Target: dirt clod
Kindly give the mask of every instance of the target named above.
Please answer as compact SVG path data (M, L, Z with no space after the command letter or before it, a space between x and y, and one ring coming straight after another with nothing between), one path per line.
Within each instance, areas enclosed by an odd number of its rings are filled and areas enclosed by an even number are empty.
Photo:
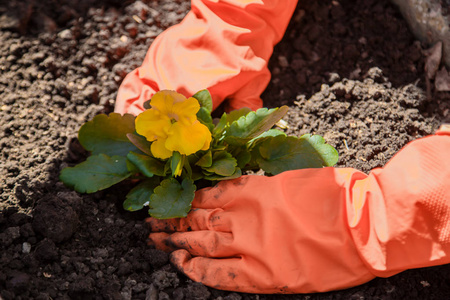
M78 216L72 207L69 206L58 198L53 196L49 196L44 199L41 199L34 210L33 229L37 232L57 243L65 241L71 238L71 237L76 230L79 222Z

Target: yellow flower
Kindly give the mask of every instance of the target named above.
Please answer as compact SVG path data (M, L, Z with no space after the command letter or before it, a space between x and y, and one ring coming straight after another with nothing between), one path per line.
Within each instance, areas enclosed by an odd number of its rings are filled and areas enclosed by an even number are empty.
M201 150L205 150L209 149L211 138L211 134L208 128L197 120L196 114L200 108L198 101L192 97L187 99L183 95L174 91L162 90L153 95L150 102L151 108L138 115L135 121L136 128L136 132L145 137L149 141L153 142L151 146L151 151L154 156L162 159L166 159L170 157L174 151L178 151L181 155L189 155Z

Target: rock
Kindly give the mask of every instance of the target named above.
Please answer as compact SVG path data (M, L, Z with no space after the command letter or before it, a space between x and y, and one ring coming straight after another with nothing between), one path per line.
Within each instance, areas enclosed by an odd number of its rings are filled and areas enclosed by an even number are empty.
M58 33L58 36L61 38L65 40L69 40L73 38L73 35L70 29L66 29Z
M435 79L435 86L437 91L446 92L450 92L450 72L447 72L446 68L444 66L442 69L437 72Z
M27 242L24 242L22 245L22 253L27 254L31 252L31 244Z
M441 1L437 0L392 0L399 8L402 14L408 23L411 30L416 36L420 40L430 45L432 45L440 41L443 41L444 60L447 67L450 67L450 15L444 16L442 13Z
M426 72L426 75L428 79L433 79L435 76L441 62L442 56L442 42L437 42L434 46L426 51L427 59L426 59L424 68Z

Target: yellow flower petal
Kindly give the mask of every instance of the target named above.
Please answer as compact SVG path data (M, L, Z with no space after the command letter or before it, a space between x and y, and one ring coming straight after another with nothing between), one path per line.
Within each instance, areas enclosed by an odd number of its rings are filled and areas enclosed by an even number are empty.
M172 151L168 150L165 145L166 143L166 139L164 138L158 138L158 140L154 141L151 145L151 151L153 155L154 156L161 159L165 159L169 158L172 154Z
M151 108L138 115L135 123L137 133L146 137L148 141L153 141L151 148L153 156L164 159L171 157L173 151L177 151L185 155L189 155L200 150L205 150L209 149L212 137L208 128L199 122L196 115L201 106L196 99L192 97L188 99L175 91L163 90L154 94L150 102Z
M207 134L203 147L199 150L208 150L210 147L211 142L212 138L211 134L209 130L206 126L204 126L208 132L208 136Z
M194 123L197 119L196 115L200 108L200 105L197 99L191 97L186 100L182 102L178 102L173 104L172 110L172 114L178 117L175 119L179 122L185 123L186 125Z
M181 102L185 102L186 98L185 96L174 91L167 90L163 90L154 94L151 99L150 104L152 108L158 110L161 114L169 116L172 112L174 104Z
M183 123L177 122L173 124L169 132L169 135L165 144L167 148L172 151L177 151L182 154L189 155L194 153L200 150L205 150L209 149L209 145L211 141L211 134L207 127L196 120L193 124L186 126Z
M159 112L155 110L150 109L143 112L136 117L135 124L137 133L145 137L149 141L153 141L159 137L167 137L168 132L172 124L171 123L170 118L165 115L163 115Z

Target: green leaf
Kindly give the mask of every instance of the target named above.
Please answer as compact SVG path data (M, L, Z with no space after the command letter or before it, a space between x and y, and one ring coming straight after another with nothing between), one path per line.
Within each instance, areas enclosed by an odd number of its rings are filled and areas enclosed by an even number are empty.
M193 170L192 169L190 165L189 159L185 159L184 162L184 163L183 167L186 172L186 176L187 178L191 178L192 179Z
M249 141L248 144L251 146L258 142L262 141L262 139L269 137L273 137L281 135L286 137L286 133L280 130L276 129L271 129L267 131Z
M236 158L238 167L242 168L242 169L250 162L251 158L251 154L248 150L244 149L236 156Z
M129 133L126 135L130 142L133 144L140 150L144 153L148 155L153 156L150 150L151 144L151 142L147 141L148 140L144 137L134 133Z
M171 169L171 159L169 159L165 162L164 169L164 174L168 174L168 173Z
M209 150L206 154L201 157L195 164L201 167L211 167L212 163L212 152Z
M274 175L289 170L308 168L318 168L328 166L333 166L338 160L338 152L330 145L326 144L324 139L318 135L305 134L299 138L293 137L286 137L281 135L269 138L258 144L254 151L256 156L256 160L260 167L266 172Z
M128 159L126 161L128 171L133 174L139 173L140 171L137 166Z
M134 116L130 114L121 115L117 113L111 113L109 116L102 114L96 116L90 121L84 124L80 129L78 133L78 138L81 144L86 150L90 151L93 156L102 153L111 156L118 155L125 156L130 151L135 151L136 147L131 143L127 137L127 133L133 133L135 130Z
M190 178L195 182L199 180L204 178L204 174L200 171L198 170L194 170L196 171L193 171L191 176Z
M231 111L230 113L224 113L220 119L218 123L214 129L213 134L216 136L220 136L228 125L230 124L241 117L246 115L252 111L250 108L245 107L238 110Z
M198 92L192 96L193 98L197 99L201 107L206 109L210 115L213 109L213 105L212 98L210 92L206 89L205 89Z
M156 188L160 183L159 178L153 177L146 180L140 183L136 186L127 194L126 199L123 204L123 208L128 211L136 211L142 209L144 206L149 204L150 198L153 193L154 188Z
M154 192L150 199L149 207L150 205L149 213L151 216L159 219L177 218L186 217L191 207L191 203L194 199L196 187L191 179L184 179L181 184L173 178L163 180L159 186L154 189Z
M172 176L180 176L183 168L186 157L185 155L181 155L179 152L175 151L174 151L171 158L170 159L171 162L170 167L172 171Z
M128 153L127 157L138 169L144 176L151 177L154 175L165 176L164 167L165 163L157 159L150 156L146 155L139 154L132 151Z
M242 176L242 172L240 168L238 167L236 167L233 174L229 176L222 176L214 174L204 176L204 180L205 179L213 181L217 181L233 179L237 178L241 176Z
M236 159L229 153L225 151L222 151L214 153L213 157L213 161L211 167L204 168L202 168L208 172L223 176L230 176L234 174L237 163Z
M206 108L202 107L201 107L197 113L197 119L211 131L213 130L214 126L212 118L210 113Z
M281 106L283 107L271 109L263 108L259 109L255 112L251 112L235 121L230 124L228 128L225 129L225 142L226 142L232 145L243 145L252 139L257 137L274 126L274 124L280 120L284 116L288 110L288 106Z
M132 175L127 166L127 158L120 156L116 156L110 157L104 154L101 154L88 157L86 161L79 164L74 167L69 167L62 170L60 176L60 180L80 193L91 193L108 188Z

